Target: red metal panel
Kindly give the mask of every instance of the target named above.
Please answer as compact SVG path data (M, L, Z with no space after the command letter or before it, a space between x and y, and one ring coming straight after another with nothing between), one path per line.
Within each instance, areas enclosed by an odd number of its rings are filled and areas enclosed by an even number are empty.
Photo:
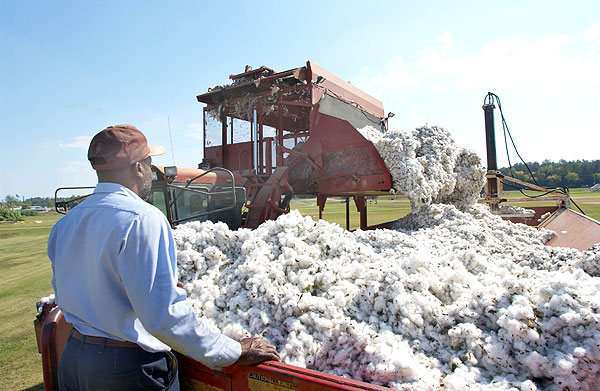
M570 209L559 209L551 216L540 224L540 227L552 230L556 232L556 236L546 243L547 246L575 248L582 251L589 249L596 243L600 242L600 222L587 216L581 214Z
M310 136L302 148L302 152L306 154L318 165L324 169L324 174L320 175L313 171L310 177L295 177L290 173L290 182L297 194L308 193L316 193L326 195L337 195L347 193L353 193L357 194L361 192L389 190L391 186L391 176L384 163L372 143L367 140L351 125L347 121L324 114L317 114Z
M184 385L192 384L197 387L190 389L215 391L224 390L244 391L249 390L274 391L390 391L390 389L307 369L272 361L254 366L242 366L234 365L224 368L220 371L215 371L185 356L177 354L180 365L180 381L184 390Z
M62 313L58 307L54 307L48 314L44 321L44 325L42 329L41 342L42 367L43 371L44 387L44 391L51 391L58 390L58 380L57 376L60 359L71 329L72 325L66 322Z
M212 166L218 166L218 165L221 160L221 155L222 151L220 146L206 146L204 149L204 159L209 162L210 162Z
M194 183L222 184L226 184L229 182L231 177L227 174L223 172L212 172L194 180ZM175 178L175 182L185 182L205 172L206 171L199 169L185 168L181 168L177 167L177 177ZM238 174L234 173L234 180L236 185L242 185L242 177ZM162 174L164 175L164 166L153 166Z
M226 147L227 153L226 163L225 168L234 171L250 170L252 163L252 142L244 142L229 145Z
M325 81L319 84L319 85L332 91L337 95L348 101L353 101L357 103L361 106L368 112L380 118L384 118L384 112L382 102L362 91L348 82L329 72L316 63L308 61L307 65L311 70L312 80L313 84L319 76L325 77ZM314 100L317 96L313 96L313 103L319 102Z
M365 196L355 196L354 199L355 204L358 212L359 212L360 216L360 229L364 231L367 227L367 208L365 200Z
M518 216L520 217L512 216L507 216L501 215L502 219L508 220L514 223L521 223L532 226L536 226L539 224L541 216L546 213L550 212L551 213L555 212L559 207L555 205L553 206L544 206L526 207L526 208L534 211L534 216Z
M247 205L248 211L244 227L249 228L256 228L266 220L271 219L275 219L282 211L278 210L277 203L279 202L283 189L287 183L286 181L288 169L285 165L281 167L277 167L273 173L264 184L260 184L257 192L251 192L252 196L251 204Z

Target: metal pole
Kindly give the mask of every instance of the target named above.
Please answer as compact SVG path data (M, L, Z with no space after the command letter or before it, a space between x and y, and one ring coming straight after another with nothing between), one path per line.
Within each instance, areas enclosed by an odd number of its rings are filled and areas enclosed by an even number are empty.
M258 117L256 108L254 109L253 110L253 130L252 128L253 134L253 167L256 171L258 174Z
M487 199L495 201L490 203L490 208L493 212L498 210L498 198L497 165L494 119L493 111L496 107L492 104L484 104L483 107L485 120L486 136L487 164L487 171L488 175L487 182Z
M262 106L258 106L257 113L258 135L257 142L258 142L257 146L259 146L257 162L258 162L257 169L257 173L262 174L264 173L264 144L263 121L263 117Z
M493 111L496 107L492 104L487 104L482 107L484 111L485 120L486 136L487 162L487 166L488 170L497 170L497 165L496 150L495 139L494 116Z
M205 107L203 110L203 131L202 135L203 149L203 157L202 155L203 161L206 159L206 127L207 123L206 112L207 111Z
M221 146L222 152L222 167L227 168L226 160L227 150L227 117L228 116L224 115L221 117L222 129L222 142Z
M350 211L349 204L349 197L346 197L346 230L350 231L350 220L349 209Z

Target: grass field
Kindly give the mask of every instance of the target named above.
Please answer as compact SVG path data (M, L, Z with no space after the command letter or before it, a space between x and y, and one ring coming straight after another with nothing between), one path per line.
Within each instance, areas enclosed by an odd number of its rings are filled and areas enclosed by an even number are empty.
M46 254L46 244L51 227L61 216L52 213L25 218L25 222L15 223L0 223L0 274L4 282L0 287L0 299L4 307L0 317L0 390L41 390L42 376L41 357L37 350L33 326L35 315L35 301L52 293L50 264ZM368 202L368 224L371 225L400 218L410 212L410 205L406 197L394 196L387 196L378 198L378 202ZM600 193L594 193L581 189L573 189L570 194L589 217L600 220ZM345 226L345 203L343 199L332 198L327 200L323 215L324 219ZM294 199L291 206L303 214L318 218L318 209L315 199ZM359 226L359 218L354 203L350 200L351 230ZM506 192L507 198L521 198L519 192ZM522 203L518 206L528 207L526 203Z
M367 221L368 225L373 225L397 219L404 216L410 212L410 203L406 197L402 196L382 196L376 202L368 199L367 208ZM329 198L326 203L323 212L323 219L331 222L336 223L345 228L346 226L346 206L344 198ZM292 199L291 208L299 210L302 215L309 216L316 220L319 214L315 197L305 199ZM350 199L350 229L355 229L360 226L359 215L352 199Z
M4 283L0 286L0 298L3 308L0 314L0 374L0 390L8 390L41 389L42 377L41 355L38 354L33 325L35 314L35 303L42 297L52 293L50 263L46 254L46 243L52 226L59 219L59 215L51 213L37 216L25 217L25 222L0 224L0 274Z

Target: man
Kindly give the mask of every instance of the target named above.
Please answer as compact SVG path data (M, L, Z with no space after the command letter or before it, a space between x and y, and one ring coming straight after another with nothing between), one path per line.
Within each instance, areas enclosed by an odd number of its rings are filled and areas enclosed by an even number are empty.
M179 390L176 359L170 350L174 349L212 368L220 368L234 363L248 365L267 360L280 360L274 347L261 338L244 338L239 342L212 331L196 317L191 307L184 302L186 295L182 288L177 288L175 246L168 221L158 209L143 200L149 195L152 180L151 157L165 152L165 148L148 145L145 136L136 128L130 125L110 126L96 135L89 144L88 157L98 176L98 183L93 194L55 224L48 240L48 255L51 260L53 272L52 280L57 302L65 317L74 327L63 352L58 372L59 388L65 390Z

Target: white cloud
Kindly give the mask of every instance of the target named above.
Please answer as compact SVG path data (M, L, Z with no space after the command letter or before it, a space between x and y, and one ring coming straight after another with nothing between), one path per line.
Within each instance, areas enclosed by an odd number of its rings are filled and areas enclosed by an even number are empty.
M417 53L417 59L411 62L399 56L392 57L379 72L358 78L365 89L383 91L396 90L398 94L406 94L406 87L413 91L443 92L470 89L483 83L493 82L506 87L512 87L525 85L546 90L563 90L600 85L600 60L595 49L600 47L600 25L592 25L581 34L571 35L560 35L549 33L534 39L527 39L516 36L507 37L491 41L482 46L477 52L471 53L456 46L449 32L445 31L428 46Z
M72 142L64 144L63 143L59 143L59 147L62 148L74 148L83 149L87 150L89 146L92 136L76 136Z
M353 78L358 86L382 101L386 110L396 113L391 126L401 122L400 128L409 129L427 122L447 127L459 142L485 156L483 139L479 137L483 126L483 114L481 106L486 93L491 90L500 96L512 131L518 129L520 144L530 146L529 159L564 158L568 160L598 158L589 144L600 144L600 120L593 114L596 110L594 103L600 82L600 25L594 24L575 34L560 34L546 32L536 37L508 36L490 41L475 49L467 50L465 43L454 39L449 31L445 31L412 56L395 56L378 69L362 70L358 77ZM566 132L576 130L587 139L584 146L573 137L565 137ZM497 145L500 149L500 124L497 120ZM575 151L583 149L585 153L578 156Z

